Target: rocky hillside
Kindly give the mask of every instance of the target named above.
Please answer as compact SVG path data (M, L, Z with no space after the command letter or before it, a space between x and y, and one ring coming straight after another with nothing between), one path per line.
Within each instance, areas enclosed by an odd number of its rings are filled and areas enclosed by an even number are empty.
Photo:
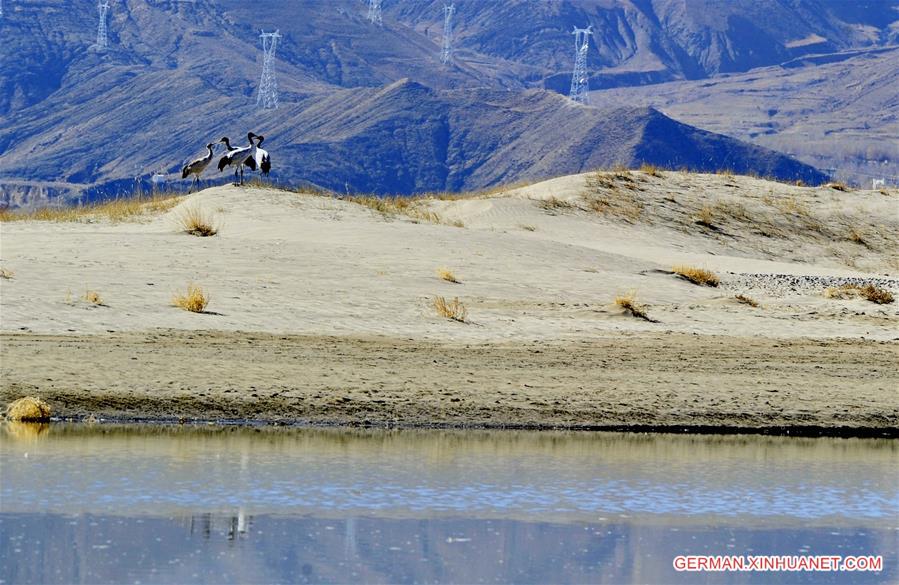
M776 154L678 124L645 107L617 113L574 107L550 92L566 88L571 56L571 26L595 25L591 60L594 87L631 85L740 71L823 50L872 49L896 41L895 2L842 3L835 0L713 2L702 0L557 0L550 2L458 0L456 17L457 57L450 67L438 62L442 2L385 2L383 27L365 20L365 3L353 0L179 2L175 0L117 0L109 16L110 49L101 53L91 46L96 34L96 8L93 0L36 0L28 2L7 1L0 26L6 49L0 56L0 195L9 203L35 194L110 193L158 170L173 173L209 139L242 136L250 128L267 134L282 181L306 180L342 190L394 192L486 187L498 183L575 172L594 165L643 162L700 169L730 168L787 178L817 180L823 175ZM282 109L261 113L254 106L260 59L258 32L278 28L283 35L277 66ZM613 106L637 103L625 96Z

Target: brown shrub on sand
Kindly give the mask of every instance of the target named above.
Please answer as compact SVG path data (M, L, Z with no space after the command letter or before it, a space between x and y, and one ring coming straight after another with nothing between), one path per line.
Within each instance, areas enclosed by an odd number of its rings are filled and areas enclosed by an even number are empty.
M673 266L672 271L683 278L695 284L704 286L717 287L720 281L717 275L709 270L685 265Z
M447 301L443 296L436 296L433 301L433 305L438 314L445 318L460 322L466 322L467 316L467 310L457 297L451 301Z
M646 310L646 306L636 302L636 291L629 291L627 294L616 296L614 303L633 316L639 318L652 322L658 322L651 318L650 318Z
M14 401L7 406L5 415L8 420L15 421L44 421L49 420L51 413L50 405L41 399L36 397L24 397Z
M200 313L204 311L209 302L210 298L206 292L199 286L192 283L187 286L187 293L183 295L178 293L173 296L172 303L173 305L190 312Z

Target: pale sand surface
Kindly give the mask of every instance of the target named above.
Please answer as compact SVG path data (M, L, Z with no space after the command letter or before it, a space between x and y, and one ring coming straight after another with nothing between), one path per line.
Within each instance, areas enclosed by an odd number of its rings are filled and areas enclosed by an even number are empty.
M437 213L444 224L384 215L349 201L257 188L215 187L191 196L170 212L129 223L0 223L0 267L16 272L12 279L0 279L1 387L5 401L28 392L56 401L60 413L137 416L297 418L312 421L554 425L899 426L898 305L824 298L824 287L831 278L870 278L899 295L899 193L794 187L750 178L665 172L662 178L635 172L626 180L607 175L605 186L586 185L584 175L564 177L500 194L473 199L424 202L419 210ZM200 239L178 232L177 218L187 206L201 208L222 225L218 236ZM187 313L171 306L171 296L192 281L205 287L213 297L206 314ZM715 270L723 281L719 288L697 287L667 272L680 262ZM469 324L438 318L430 304L435 295L460 298L469 311ZM636 319L614 305L614 296L633 290L658 324ZM804 277L792 285L740 274L784 274ZM435 274L443 266L453 271L463 284L446 283ZM101 294L103 307L80 299L88 288ZM704 205L713 219L711 228L694 222ZM762 304L754 309L733 299L739 291Z

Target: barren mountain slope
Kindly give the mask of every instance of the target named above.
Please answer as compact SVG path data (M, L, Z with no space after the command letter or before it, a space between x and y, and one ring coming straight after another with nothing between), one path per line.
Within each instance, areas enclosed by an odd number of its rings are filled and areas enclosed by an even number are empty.
M593 92L592 99L599 107L624 102L652 106L679 120L783 152L821 169L832 169L842 179L870 185L872 178L887 177L893 185L899 182L899 104L894 82L899 77L899 47L850 52L797 60L783 65L700 81L687 81Z
M306 97L272 112L233 113L235 101L222 96L204 103L180 105L176 94L185 88L151 89L162 74L152 73L124 80L113 71L95 79L95 84L108 83L112 92L101 108L63 113L52 108L59 96L44 101L45 118L33 113L32 127L8 130L10 136L33 133L35 137L12 144L0 163L0 173L13 181L50 179L60 174L70 182L88 185L87 196L109 196L133 190L132 178L145 169L164 170L171 180L179 180L182 161L223 134L243 144L242 132L249 127L264 135L274 161L273 178L290 183L306 181L340 192L412 193L430 191L475 190L517 180L531 180L615 165L638 166L645 162L669 168L712 170L724 168L816 184L826 176L778 153L678 123L649 108L585 109L552 92L533 90L522 92L488 91L436 91L406 79L378 89L341 89ZM229 178L212 167L206 173L206 178L223 182ZM64 133L54 132L56 117L70 129ZM128 86L129 92L115 91L113 86ZM6 195L10 203L21 201L13 195ZM45 132L33 132L41 124Z

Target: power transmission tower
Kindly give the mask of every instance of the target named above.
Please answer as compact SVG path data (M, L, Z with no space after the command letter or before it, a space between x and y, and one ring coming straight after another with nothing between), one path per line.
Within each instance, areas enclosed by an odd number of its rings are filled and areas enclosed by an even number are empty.
M257 106L261 105L263 109L274 109L278 108L278 93L274 67L275 53L277 47L278 41L281 37L278 30L273 33L268 33L262 32L260 36L262 40L263 56L263 63L261 79L257 99Z
M589 39L592 34L592 25L584 29L575 27L573 33L575 36L576 55L569 96L572 100L578 103L585 104L589 103L588 91L587 54L589 46Z
M381 0L369 0L368 18L371 22L375 24L382 25Z
M444 5L444 20L443 43L441 60L445 64L449 63L452 59L452 20L455 10L454 4L448 5L450 6Z
M109 7L109 0L98 0L99 20L96 45L99 49L106 49L108 46L106 18Z

